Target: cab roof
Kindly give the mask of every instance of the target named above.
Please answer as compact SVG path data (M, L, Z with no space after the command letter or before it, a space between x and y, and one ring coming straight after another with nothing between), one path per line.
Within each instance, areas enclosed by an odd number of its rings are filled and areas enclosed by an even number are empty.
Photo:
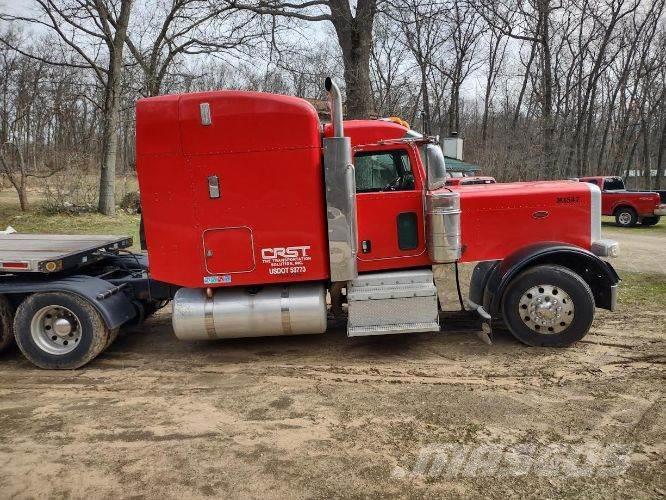
M374 144L382 140L392 140L405 138L409 129L397 123L384 120L343 120L344 135L350 138L353 147L369 144ZM329 123L324 126L324 137L331 137L333 133L333 125Z

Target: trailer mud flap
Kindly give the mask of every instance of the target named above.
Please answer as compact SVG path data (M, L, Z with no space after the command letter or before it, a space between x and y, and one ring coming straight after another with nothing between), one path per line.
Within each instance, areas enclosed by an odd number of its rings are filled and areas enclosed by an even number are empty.
M122 288L100 278L83 275L75 275L58 280L50 281L30 281L26 280L7 282L0 284L0 294L28 294L50 292L68 292L79 296L90 302L100 314L107 327L112 330L120 327L136 316L136 311L129 297L123 292Z

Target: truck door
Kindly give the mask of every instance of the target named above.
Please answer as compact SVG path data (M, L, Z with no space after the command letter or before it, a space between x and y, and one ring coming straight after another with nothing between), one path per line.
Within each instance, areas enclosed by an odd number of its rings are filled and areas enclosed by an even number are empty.
M422 184L420 172L417 168L413 150L406 146L398 147L392 146L356 151L354 155L357 195L358 245L358 266L360 271L365 271L415 266L427 263L425 255Z
M624 193L625 188L624 181L619 177L607 177L602 179L602 186L600 186L603 193L602 198L602 213L609 215L613 214L617 206L624 203L631 205L634 205L628 202Z

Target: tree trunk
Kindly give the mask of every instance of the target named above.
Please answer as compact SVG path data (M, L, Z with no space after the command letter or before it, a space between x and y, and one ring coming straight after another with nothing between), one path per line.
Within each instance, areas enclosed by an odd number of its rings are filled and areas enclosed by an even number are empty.
M484 99L484 104L482 120L482 142L484 149L486 144L487 138L488 123L490 102L492 87L491 77L489 75L487 82ZM489 74L491 70L490 69Z
M517 125L520 115L520 111L526 90L529 79L531 67L533 61L536 54L537 43L533 43L531 49L529 59L526 66L525 71L524 77L522 83L521 88L512 121L511 126L512 131L516 129Z
M345 68L344 73L346 92L346 114L348 119L369 118L374 114L374 110L370 80L369 52L359 46L358 48L352 49L350 54L345 55Z
M427 81L427 70L426 65L423 61L421 64L421 90L423 106L423 134L431 134L431 123L432 123L429 97Z
M26 183L23 179L17 187L17 193L18 195L20 208L22 212L27 212L29 203L28 205L27 188Z
M348 0L330 0L332 23L335 29L342 52L344 61L344 73L346 92L346 114L348 119L367 118L374 114L373 97L370 76L370 63L372 48L372 32L376 8L376 0L357 0L356 15L352 15Z
M460 88L460 84L457 78L453 78L451 84L452 82L451 95L451 100L448 115L448 132L450 136L454 132L459 132L459 108ZM456 76L458 73L456 70Z
M118 138L118 124L119 120L123 51L126 38L132 0L122 0L120 12L113 41L109 48L110 56L109 68L105 91L104 123L102 139L102 161L100 178L98 211L106 215L115 215L115 181Z
M551 176L555 174L554 170L555 162L553 147L554 125L552 114L552 91L553 87L552 68L552 60L549 35L550 28L549 24L550 4L550 0L541 0L540 5L541 28L542 62L542 95L543 143L544 165L546 175Z
M664 175L666 168L666 118L662 118L663 123L660 138L658 150L657 166L657 170L655 182L655 189L660 190L661 188L661 180Z

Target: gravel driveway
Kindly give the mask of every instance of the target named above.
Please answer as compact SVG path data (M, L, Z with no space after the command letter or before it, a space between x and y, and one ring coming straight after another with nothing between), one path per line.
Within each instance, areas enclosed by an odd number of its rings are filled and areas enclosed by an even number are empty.
M602 237L617 240L620 244L620 256L611 260L614 267L621 271L630 271L666 275L666 228L662 227L665 222L661 222L660 226L652 227L619 228L609 223L604 223L602 230Z

